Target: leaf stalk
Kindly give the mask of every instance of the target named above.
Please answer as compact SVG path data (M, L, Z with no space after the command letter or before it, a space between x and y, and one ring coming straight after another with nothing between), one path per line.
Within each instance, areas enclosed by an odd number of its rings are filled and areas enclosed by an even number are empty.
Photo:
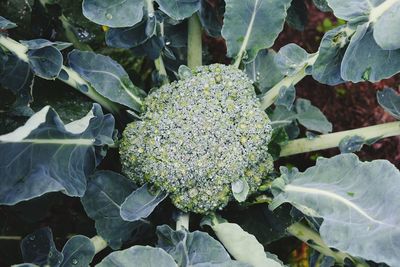
M187 61L188 63L188 67L192 69L198 66L202 66L202 30L201 26L200 21L196 13L189 18L188 25L188 57Z

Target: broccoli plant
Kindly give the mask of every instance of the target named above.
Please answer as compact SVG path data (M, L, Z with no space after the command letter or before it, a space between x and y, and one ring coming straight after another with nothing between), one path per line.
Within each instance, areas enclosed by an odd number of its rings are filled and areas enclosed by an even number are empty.
M77 227L66 242L55 241L50 227L40 228L23 238L8 237L5 229L0 239L20 239L21 259L5 263L17 266L214 266L254 266L279 267L290 263L284 254L275 255L269 251L279 240L291 248L298 244L292 236L306 243L309 253L307 266L400 266L400 171L387 160L361 161L355 153L381 139L400 135L400 105L400 97L394 89L386 88L377 92L377 101L395 120L388 123L332 133L333 127L321 111L308 100L296 96L296 84L308 75L325 85L380 81L400 73L400 0L313 0L313 4L323 12L331 12L342 22L324 34L317 51L310 53L294 43L289 43L276 52L272 48L285 23L296 29L304 29L304 17L312 1L278 0L232 0L218 1L196 0L87 0L79 1L49 0L0 2L0 85L2 98L0 148L0 204L12 211L17 209L25 216L40 217L37 208L52 207L51 197L60 194L80 199L80 203L96 227ZM291 164L280 166L279 158L337 147L341 153L330 158L318 157L314 166L302 171ZM220 62L211 55L211 45L205 49L205 40L217 40L220 46L222 38L227 45L226 62Z

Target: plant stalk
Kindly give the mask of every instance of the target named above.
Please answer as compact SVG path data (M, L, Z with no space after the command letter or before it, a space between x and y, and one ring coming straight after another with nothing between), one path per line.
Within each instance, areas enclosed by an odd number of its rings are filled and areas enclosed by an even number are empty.
M347 137L356 136L360 136L365 140L369 140L380 139L400 135L400 121L396 121L398 122L393 122L355 129L328 134L318 136L313 139L303 138L295 140L289 141L287 145L283 146L280 155L282 157L303 153L337 147L343 138Z
M181 212L178 216L178 218L176 222L176 230L181 230L183 228L187 230L189 230L189 220L190 216L189 213L185 213Z
M58 77L59 80L67 84L76 89L104 107L105 108L114 114L121 115L123 109L122 106L109 100L101 95L87 82L76 72L70 68L62 65L62 71L65 71L68 75L68 79L62 79ZM29 59L27 55L28 48L14 40L6 36L0 35L0 45L15 55L24 62L29 63ZM84 86L85 90L81 90Z
M309 246L321 253L327 256L329 256L335 259L335 261L341 265L344 265L346 257L354 262L356 267L368 267L369 265L363 262L359 262L349 255L345 253L338 251L334 251L327 246L322 239L319 234L305 225L299 222L297 222L287 228L287 230L289 233L305 243Z
M313 65L318 56L318 52L317 52L310 57L306 65L295 74L291 76L288 76L284 78L274 86L262 97L261 102L261 106L262 110L264 110L271 106L275 101L279 94L280 90L284 87L289 87L296 84L302 80L302 79L308 75L306 72L306 68Z
M202 66L202 30L200 21L196 13L189 18L188 25L188 57L187 61L188 67L192 69L198 66Z
M91 242L92 242L95 248L95 254L96 254L103 250L108 246L107 241L104 240L101 236L97 235L91 238Z

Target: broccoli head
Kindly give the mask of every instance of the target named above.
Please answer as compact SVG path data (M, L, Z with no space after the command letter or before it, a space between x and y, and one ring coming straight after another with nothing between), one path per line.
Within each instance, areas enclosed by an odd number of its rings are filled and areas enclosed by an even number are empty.
M174 205L182 210L203 213L224 207L233 196L232 189L237 190L238 181L250 193L255 191L273 168L273 163L267 149L272 130L269 119L261 108L252 83L243 72L231 66L214 64L199 67L192 72L192 76L163 86L150 94L145 101L146 110L141 121L136 121L129 124L123 134L120 147L120 152L123 171L128 177L140 183L149 183L169 193Z

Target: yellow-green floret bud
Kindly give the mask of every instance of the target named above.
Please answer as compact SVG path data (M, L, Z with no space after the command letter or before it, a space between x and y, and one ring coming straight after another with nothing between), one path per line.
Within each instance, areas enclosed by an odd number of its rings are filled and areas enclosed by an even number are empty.
M193 71L193 75L182 80L165 85L150 94L145 101L146 110L142 120L129 124L124 132L120 147L121 160L123 165L123 172L130 178L139 183L150 183L168 192L174 204L184 211L203 213L224 207L232 197L231 184L241 180L247 182L250 193L254 193L273 168L272 159L268 153L267 146L271 136L272 129L267 116L261 108L252 83L243 72L231 66L216 64L199 67Z

